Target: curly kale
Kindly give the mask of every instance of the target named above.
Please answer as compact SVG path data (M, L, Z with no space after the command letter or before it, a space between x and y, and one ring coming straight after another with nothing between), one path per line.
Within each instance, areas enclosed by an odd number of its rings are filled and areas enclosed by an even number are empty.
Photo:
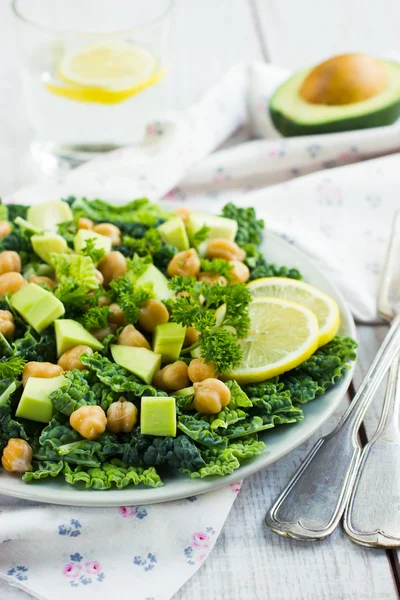
M93 200L89 200L85 198L77 198L72 203L72 210L75 218L86 217L97 223L102 222L107 222L115 224L120 227L121 222L129 224L136 223L142 224L148 227L155 227L163 220L170 218L170 213L162 209L160 205L151 202L145 198L137 199L122 206L108 203L99 199Z
M168 395L159 391L151 385L143 383L135 376L122 367L111 361L97 352L90 356L84 354L81 358L81 362L97 375L98 379L116 393L121 394L126 392L130 392L136 397L140 397L145 394L151 396Z
M6 204L8 215L4 220L9 220L10 222L14 222L17 217L21 218L26 219L27 216L28 206L19 204Z
M0 381L0 454L11 438L20 438L25 440L29 440L27 434L23 425L14 418L12 399L14 393L19 387L20 383L15 381L15 380L13 377Z
M39 260L33 250L31 239L33 232L24 227L14 224L13 228L10 234L4 238L0 240L0 252L5 251L14 251L18 253L20 257L22 265L24 266L28 263L35 260Z
M46 362L56 362L57 360L56 342L53 324L42 332L38 334L30 327L26 330L23 336L15 340L12 345L14 356L23 358L27 362L31 361Z
M137 485L141 483L150 487L159 487L163 485L161 480L154 467L147 468L128 466L118 458L114 458L107 462L105 462L99 467L89 468L79 465L73 469L66 463L64 470L65 481L70 484L82 484L87 488L102 490L110 489L114 486L121 490L130 485Z
M92 375L87 371L82 371L75 369L65 374L66 384L50 393L49 398L55 409L59 412L68 417L76 410L82 406L97 404L97 399L91 384L88 380Z
M248 244L253 244L257 246L262 242L262 233L264 229L264 221L257 219L255 211L253 207L244 208L240 208L229 202L222 210L222 216L237 221L238 225L238 229L235 239L236 243L241 246Z
M168 266L169 263L178 251L178 249L173 246L169 244L163 244L160 250L154 253L153 258L154 265L161 271L166 275Z
M175 438L171 437L158 437L144 436L138 431L132 433L129 443L125 444L123 459L127 464L135 466L154 466L167 465L176 469L183 469L196 470L205 465L204 461L201 456L200 451L196 446L188 437L181 435Z

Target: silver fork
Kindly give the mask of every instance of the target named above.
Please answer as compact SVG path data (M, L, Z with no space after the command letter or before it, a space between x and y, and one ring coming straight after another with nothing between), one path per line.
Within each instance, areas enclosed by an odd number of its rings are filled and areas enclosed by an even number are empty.
M335 429L328 435L318 440L287 486L275 501L266 515L266 523L276 534L305 541L321 540L331 534L338 525L350 496L360 462L361 448L357 433L366 411L380 383L400 349L400 315L393 317L391 326L355 397ZM395 218L378 301L379 313L390 320L400 307L400 288L397 292L393 285L396 262L396 250L400 250L400 213ZM354 529L353 540L358 530ZM350 527L358 526L355 522Z
M352 541L364 545L377 548L392 549L400 547L400 356L398 355L391 366L379 424L373 437L363 450L357 475L344 518L344 529ZM396 276L396 264L400 258L400 212L395 219L392 237L387 256L387 261L378 304L380 315L390 320L398 310L398 298L400 294L400 278Z

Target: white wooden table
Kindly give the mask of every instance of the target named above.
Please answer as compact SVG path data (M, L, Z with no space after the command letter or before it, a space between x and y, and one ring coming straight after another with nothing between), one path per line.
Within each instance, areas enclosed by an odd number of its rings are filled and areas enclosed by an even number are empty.
M329 539L317 544L307 544L282 539L269 532L263 525L265 511L317 438L331 429L345 409L349 396L324 427L308 442L269 468L246 480L213 552L207 562L175 596L176 600L315 600L391 600L399 597L400 568L397 553L365 549L351 543L339 528ZM339 52L361 50L375 54L397 51L399 41L400 3L395 0L225 0L178 0L174 37L174 74L171 87L171 103L179 109L190 104L231 66L241 60L262 59L293 68L304 66ZM0 196L38 179L27 151L30 133L22 107L9 5L7 0L0 1ZM386 330L384 326L363 326L358 329L360 344L358 367L354 383L356 388L371 361ZM362 432L363 443L373 434L380 411L381 393L367 415ZM0 600L27 600L28 595L0 581Z

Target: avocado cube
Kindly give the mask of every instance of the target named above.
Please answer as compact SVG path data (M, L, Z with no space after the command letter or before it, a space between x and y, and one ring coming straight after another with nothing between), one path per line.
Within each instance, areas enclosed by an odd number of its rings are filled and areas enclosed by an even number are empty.
M10 302L12 307L17 310L26 321L39 333L64 314L65 310L63 304L51 293L45 290L41 287L33 283L30 283L11 296Z
M43 233L45 234L32 235L31 240L32 246L36 254L47 263L50 263L50 255L53 253L62 254L70 251L69 250L66 240L62 236L55 233Z
M139 287L150 287L153 291L154 296L159 300L165 300L170 298L175 294L168 286L168 279L164 276L162 272L157 269L152 263L146 270L136 281L136 285Z
M190 247L189 241L185 225L183 221L180 217L173 217L158 227L158 230L162 239L165 243L176 247L180 251L188 250Z
M176 403L174 397L142 397L141 402L140 423L141 433L145 435L162 436L176 436Z
M208 214L206 213L193 212L190 216L188 221L187 228L188 235L192 245L196 246L194 239L194 235L204 226L208 226L209 230L207 240L221 238L234 242L238 227L237 221L231 219ZM198 246L199 253L203 254L207 245L203 243Z
M157 354L145 348L120 345L111 345L111 353L114 360L117 364L123 367L143 380L147 383L150 384L156 371L160 369L161 363L161 354Z
M190 387L183 388L174 392L174 396L180 397L181 396L187 396L194 395L194 387L192 386L188 386Z
M110 237L102 235L90 230L83 229L79 229L74 239L74 248L76 253L81 253L86 245L88 239L93 239L94 241L95 248L104 250L105 254L108 254L111 250L112 245L112 241Z
M27 214L27 220L38 229L46 231L57 231L57 225L60 223L73 220L73 216L72 211L69 205L61 200L51 200L29 207Z
M68 380L62 375L51 378L45 378L29 377L18 405L16 412L16 416L22 418L45 423L49 422L55 412L54 408L49 398L50 393L66 384Z
M178 358L182 348L186 332L186 328L177 323L168 322L163 324L157 325L154 333L153 344L153 348L154 352L161 354L163 362L172 362Z
M86 345L95 350L99 350L103 348L103 345L88 331L77 321L70 319L61 319L55 321L55 328L57 351L58 356L60 356L69 349L81 344Z

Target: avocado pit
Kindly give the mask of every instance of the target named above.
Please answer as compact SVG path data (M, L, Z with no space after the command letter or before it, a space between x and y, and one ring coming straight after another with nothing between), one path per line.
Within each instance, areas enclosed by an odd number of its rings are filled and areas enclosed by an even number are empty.
M387 74L380 61L364 54L358 53L339 55L325 61L311 70L304 80L299 90L299 94L302 99L311 104L334 105L346 105L366 100L379 94L387 88L388 82Z

